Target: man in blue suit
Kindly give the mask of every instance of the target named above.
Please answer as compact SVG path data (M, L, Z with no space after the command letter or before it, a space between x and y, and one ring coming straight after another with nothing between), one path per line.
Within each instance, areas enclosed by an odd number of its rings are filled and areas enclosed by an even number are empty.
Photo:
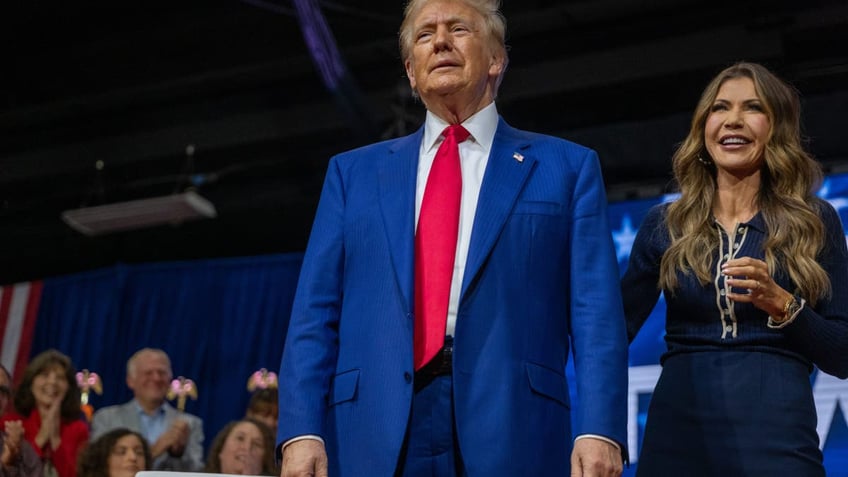
M508 60L504 44L505 24L496 0L414 0L407 6L400 36L402 55L411 86L427 108L425 125L414 134L341 154L331 160L304 260L281 365L278 446L282 453L282 476L613 476L621 474L626 434L627 343L618 284L617 262L608 229L605 194L596 153L566 140L513 129L498 116L494 99ZM427 352L425 309L442 299L429 292L434 283L428 261L438 254L431 247L447 236L450 252L443 308L434 352ZM565 371L570 345L575 359L578 402L574 426ZM451 190L436 188L462 174L456 215L445 213ZM442 168L459 153L455 173Z

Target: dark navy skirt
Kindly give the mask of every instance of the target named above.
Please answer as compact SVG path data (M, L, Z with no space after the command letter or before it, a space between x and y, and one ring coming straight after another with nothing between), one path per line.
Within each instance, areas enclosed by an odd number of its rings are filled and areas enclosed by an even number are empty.
M750 351L706 351L674 355L665 360L660 378L651 399L643 441L638 461L637 477L685 476L690 477L734 477L759 476L825 477L816 429L817 420L808 366L796 359L779 354Z

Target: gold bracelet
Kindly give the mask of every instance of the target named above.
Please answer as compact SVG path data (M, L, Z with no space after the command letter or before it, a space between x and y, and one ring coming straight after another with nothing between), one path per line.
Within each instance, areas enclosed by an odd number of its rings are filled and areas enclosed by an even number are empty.
M775 323L779 324L785 322L789 317L790 308L796 303L796 299L794 295L791 295L789 299L788 299L783 307L781 319L775 320L773 317L772 319Z

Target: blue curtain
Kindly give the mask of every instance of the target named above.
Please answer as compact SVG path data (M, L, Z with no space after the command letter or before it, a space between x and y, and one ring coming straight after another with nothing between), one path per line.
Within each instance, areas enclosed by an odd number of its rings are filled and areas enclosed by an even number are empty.
M125 384L126 361L137 350L144 347L162 348L170 355L175 376L184 376L196 382L200 398L187 402L186 411L203 417L207 448L217 432L229 421L243 416L250 394L247 390L247 380L253 372L263 367L277 372L302 258L302 253L246 258L117 266L110 268L45 280L33 344L33 355L48 348L55 348L69 355L79 370L85 368L98 373L103 381L103 395L90 395L95 409L131 400L132 394Z

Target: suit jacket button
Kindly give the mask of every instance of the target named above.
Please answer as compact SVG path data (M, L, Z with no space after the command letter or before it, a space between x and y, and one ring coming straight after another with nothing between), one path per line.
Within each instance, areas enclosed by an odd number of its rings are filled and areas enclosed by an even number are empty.
M412 380L412 376L409 372L405 372L404 374L404 378L407 383L410 383Z

